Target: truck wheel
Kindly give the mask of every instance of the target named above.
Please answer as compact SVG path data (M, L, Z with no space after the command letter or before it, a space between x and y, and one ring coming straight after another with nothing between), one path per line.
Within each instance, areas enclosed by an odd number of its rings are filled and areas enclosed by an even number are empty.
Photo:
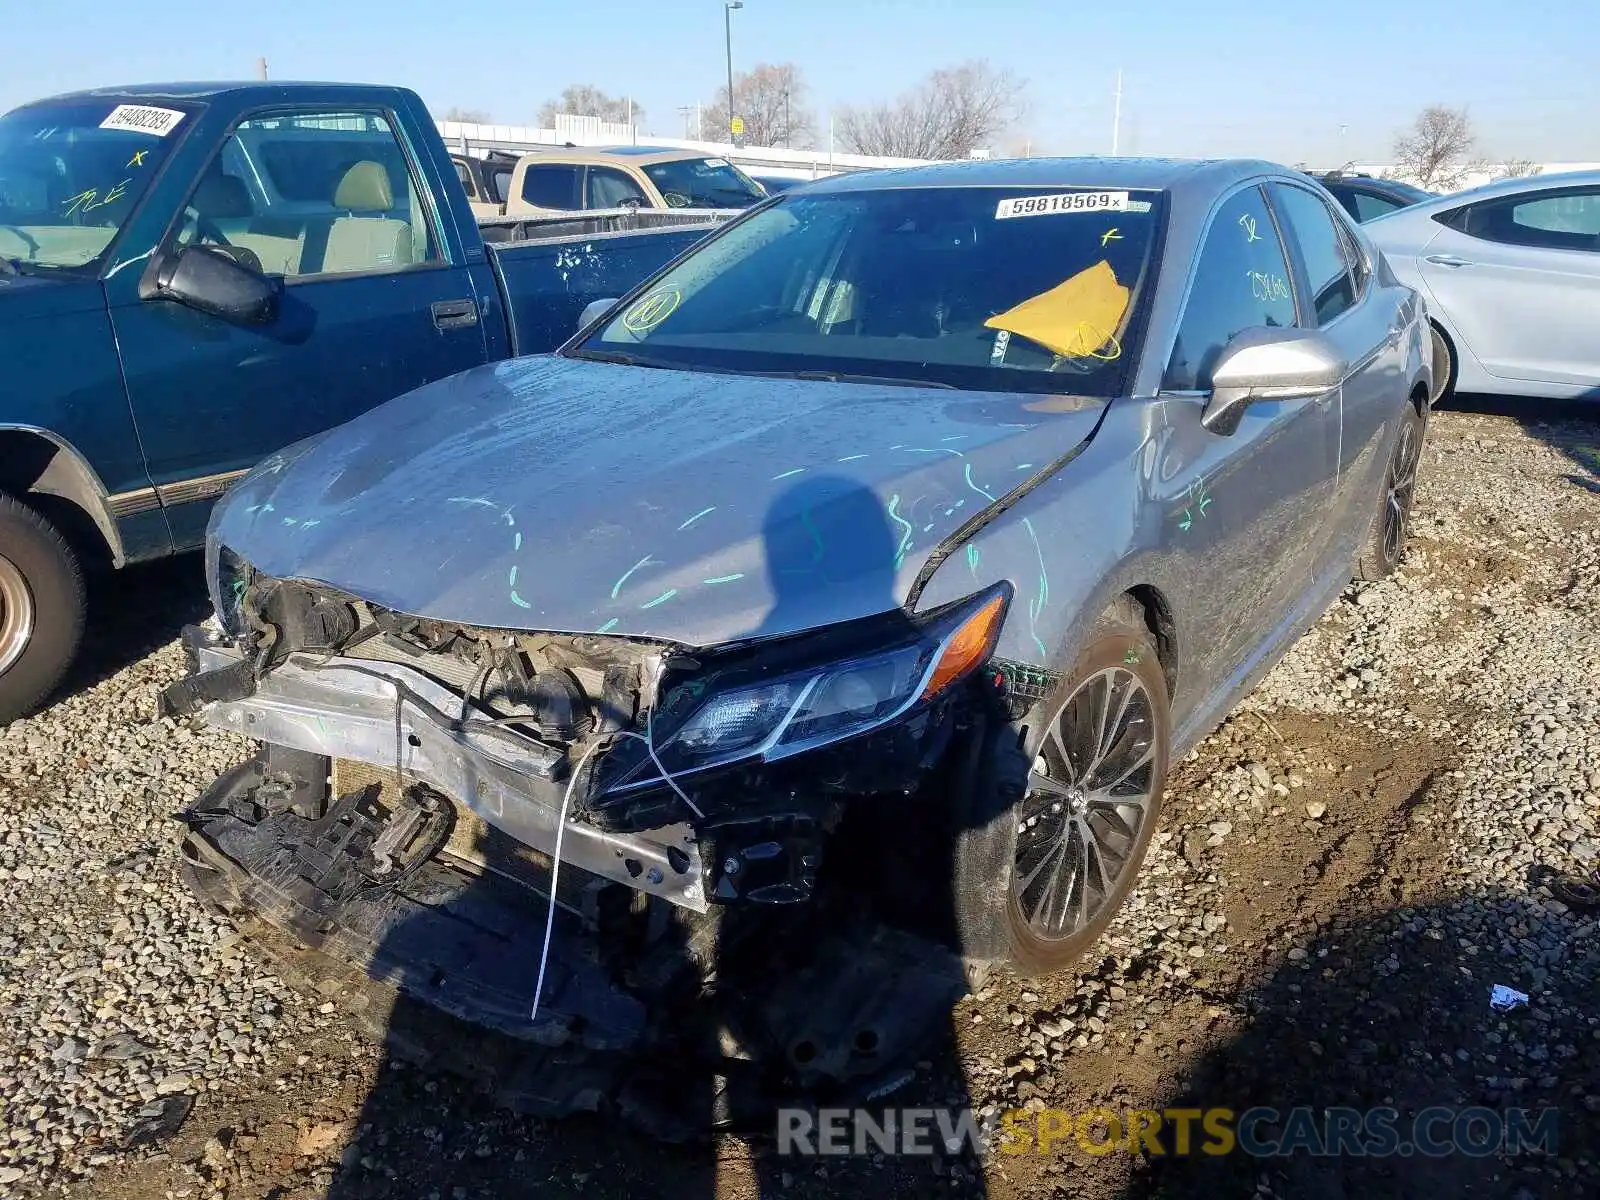
M43 516L8 495L0 494L0 726L30 712L57 686L75 655L82 637L86 604L83 578L77 558L60 533Z
M1388 576L1396 569L1403 554L1424 432L1424 422L1415 405L1408 401L1399 416L1400 426L1384 478L1383 487L1356 565L1355 578L1362 581L1376 581Z
M1024 751L1031 766L1019 798L980 829L962 831L956 841L957 912L993 912L993 924L965 920L964 942L978 952L993 949L1026 975L1047 975L1063 970L1081 956L1105 930L1132 887L1159 819L1171 735L1167 681L1141 610L1129 599L1105 612L1062 683L1030 713Z

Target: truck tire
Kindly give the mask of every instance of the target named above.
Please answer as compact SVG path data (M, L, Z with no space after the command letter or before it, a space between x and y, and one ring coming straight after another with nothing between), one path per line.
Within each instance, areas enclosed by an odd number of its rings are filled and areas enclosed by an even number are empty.
M76 555L57 529L39 513L6 494L0 492L0 727L31 711L53 691L76 655L83 632L86 604L82 572Z
M1399 417L1400 424L1369 528L1364 538L1355 571L1355 578L1360 581L1375 581L1383 579L1395 570L1403 554L1426 424L1415 404L1407 402Z
M1078 959L1109 925L1133 885L1159 820L1171 739L1168 684L1141 608L1125 599L1103 613L1064 679L1029 715L1023 751L1031 768L1018 800L957 836L955 858L958 918L968 956L1004 957L1023 975L1044 976L1061 971Z

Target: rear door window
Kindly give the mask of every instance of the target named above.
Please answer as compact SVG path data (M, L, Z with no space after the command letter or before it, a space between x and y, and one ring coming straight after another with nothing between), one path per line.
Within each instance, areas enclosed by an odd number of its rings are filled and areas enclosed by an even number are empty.
M536 207L559 210L574 210L582 207L579 192L580 167L574 165L538 164L531 165L525 170L522 186L522 200Z
M1351 307L1356 299L1356 284L1348 257L1349 251L1336 225L1334 216L1321 198L1308 190L1288 184L1274 183L1270 186L1273 200L1284 221L1291 246L1304 269L1309 286L1316 326L1325 326Z
M591 166L588 171L586 190L587 209L615 209L629 204L647 206L648 202L642 190L632 178L624 172L611 167Z
M1259 187L1251 186L1235 193L1220 206L1202 246L1163 385L1170 390L1195 390L1210 387L1210 373L1225 346L1237 334L1252 327L1293 327L1296 323L1296 309L1291 272L1274 222Z
M1485 201L1445 214L1439 219L1445 224L1469 236L1500 243L1549 249L1600 252L1600 188L1583 188L1554 194L1542 193Z

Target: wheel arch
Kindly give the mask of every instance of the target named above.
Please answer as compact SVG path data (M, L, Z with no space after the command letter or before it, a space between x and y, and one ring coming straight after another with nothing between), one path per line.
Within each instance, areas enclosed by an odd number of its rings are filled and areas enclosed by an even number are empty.
M1455 340L1449 331L1436 316L1429 314L1428 322L1431 333L1430 340L1432 375L1431 394L1425 398L1429 406L1436 404L1453 390L1459 362L1459 351Z
M38 509L55 525L85 562L119 566L125 561L121 539L103 484L83 456L71 444L44 430L23 425L0 425L0 490Z
M1147 583L1140 583L1127 588L1121 595L1137 606L1153 639L1166 683L1169 699L1177 694L1178 633L1170 604L1158 587Z

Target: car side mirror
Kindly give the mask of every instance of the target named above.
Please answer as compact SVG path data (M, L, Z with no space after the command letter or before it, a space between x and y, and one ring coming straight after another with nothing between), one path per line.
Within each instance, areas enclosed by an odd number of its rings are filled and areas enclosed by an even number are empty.
M1346 373L1346 363L1332 342L1320 331L1256 326L1241 332L1224 348L1211 373L1211 394L1200 420L1210 432L1226 437L1236 431L1245 409L1256 401L1301 399L1319 395L1341 384Z
M587 328L591 323L597 320L617 304L619 298L606 298L590 302L583 310L578 325L579 329Z
M193 245L175 250L160 260L153 275L141 289L143 299L167 299L227 321L242 324L267 324L276 317L283 282L251 269L223 250L209 246Z

